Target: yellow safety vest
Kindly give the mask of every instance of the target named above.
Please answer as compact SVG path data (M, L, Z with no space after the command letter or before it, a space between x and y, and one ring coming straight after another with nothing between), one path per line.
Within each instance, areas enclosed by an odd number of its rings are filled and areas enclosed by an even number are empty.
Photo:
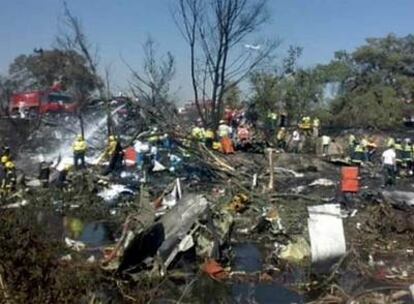
M208 139L214 139L214 132L211 130L207 130L205 133L205 138Z
M76 140L73 145L73 151L76 152L85 152L87 148L87 144L85 140Z
M113 140L109 141L107 148L107 154L108 156L112 156L114 153L116 149L117 142L118 141Z

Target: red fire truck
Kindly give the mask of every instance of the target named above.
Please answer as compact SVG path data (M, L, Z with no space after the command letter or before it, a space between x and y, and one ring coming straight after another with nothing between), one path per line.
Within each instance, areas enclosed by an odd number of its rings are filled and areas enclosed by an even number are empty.
M17 93L12 95L10 99L9 106L10 115L14 116L17 115L27 117L31 117L41 115L48 113L75 113L78 108L78 103L73 100L71 96L50 90L51 91L36 91Z

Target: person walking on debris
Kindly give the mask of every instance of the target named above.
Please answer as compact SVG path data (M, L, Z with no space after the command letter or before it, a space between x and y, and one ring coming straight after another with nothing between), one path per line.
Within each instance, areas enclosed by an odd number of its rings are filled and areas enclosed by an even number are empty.
M230 138L232 129L226 124L224 120L221 120L218 129L218 136L220 140L222 152L226 154L234 153L234 149L233 144Z
M396 158L396 173L398 176L401 172L401 171L403 164L403 151L402 140L399 138L398 137L395 141L394 150L395 150Z
M214 140L215 140L215 135L214 131L210 128L208 128L205 132L205 144L208 148L212 148Z
M396 157L396 153L394 147L395 146L390 146L388 149L383 152L382 156L382 160L384 176L384 187L390 186L394 186L395 185L396 177L397 164Z
M71 166L69 165L65 165L65 167L60 171L57 179L55 182L56 187L62 190L66 188L68 185L68 176Z
M42 184L42 187L47 188L49 185L50 171L50 165L49 163L45 161L41 161L40 165L39 166L39 179Z
M320 122L319 118L315 117L317 118L314 118L312 123L313 131L313 138L315 138L315 139L319 137L320 123Z
M300 152L301 136L298 130L294 130L292 134L292 149L293 153L298 153Z
M354 151L356 144L357 140L354 134L350 134L348 140L348 145L350 153L350 154Z
M6 189L6 169L4 165L1 165L0 168L0 198L2 198L6 197L7 192Z
M118 171L122 168L124 152L123 151L120 141L113 136L110 136L107 149L110 159L108 167L106 171L105 170L105 175L110 173L113 172Z
M373 162L374 160L375 155L377 151L377 144L376 144L374 139L372 138L368 140L367 147L367 157L369 162Z
M276 137L277 143L277 148L283 150L283 152L286 148L286 142L287 134L286 129L285 127L281 127L277 133Z
M191 134L193 139L197 141L203 141L205 137L205 129L203 128L201 119L199 119L198 118L197 123L192 130Z
M323 135L322 138L322 156L324 157L328 155L329 147L331 142L331 138L329 136L325 135Z
M72 147L73 149L73 156L75 169L84 168L85 168L85 157L87 149L87 144L85 140L82 135L77 135Z
M265 127L266 135L266 140L269 141L271 140L274 135L276 129L278 116L277 113L276 113L272 111L268 111L267 115L266 124L266 129Z
M410 138L406 138L404 141L404 144L402 154L402 158L405 169L406 168L408 176L412 174L412 161L413 153L411 140Z
M5 185L6 194L9 194L15 191L16 189L16 183L17 179L16 174L15 165L13 161L9 160L5 165Z
M362 144L359 143L359 141L355 140L355 145L351 155L351 162L357 165L362 165L365 160L365 152L363 147Z
M249 130L247 126L245 125L240 125L237 130L237 137L238 145L241 149L245 149L247 145L248 145L251 143L251 139Z

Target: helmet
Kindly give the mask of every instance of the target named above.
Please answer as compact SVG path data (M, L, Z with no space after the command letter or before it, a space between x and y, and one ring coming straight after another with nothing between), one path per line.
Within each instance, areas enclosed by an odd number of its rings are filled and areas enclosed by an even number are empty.
M401 143L402 139L401 141L401 138L398 138L394 141L397 143Z
M404 142L405 140L405 143L411 143L411 139L409 138L405 138Z
M13 162L11 161L7 161L5 165L5 166L7 169L11 169L15 168L15 166Z
M79 133L76 137L76 140L82 140L83 138L84 137L80 134Z
M115 140L115 136L111 135L110 135L108 139L110 140L108 141L114 141Z
M283 130L287 129L285 127L281 127L281 130L285 131Z
M219 122L220 124L224 124L226 122L224 120L220 120Z
M5 155L1 157L1 162L2 164L6 164L7 163L9 159L7 155L6 157Z

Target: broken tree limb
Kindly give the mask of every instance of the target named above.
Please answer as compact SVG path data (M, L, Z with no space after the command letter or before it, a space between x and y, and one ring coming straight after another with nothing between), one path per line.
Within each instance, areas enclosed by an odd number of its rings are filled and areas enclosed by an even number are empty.
M307 195L303 195L291 193L276 193L278 194L273 194L272 193L271 198L288 198L301 199L311 201L318 201L316 202L325 201L327 200L319 197L314 197Z
M274 177L273 160L273 152L276 150L272 149L268 149L267 152L268 150L269 168L270 175L268 189L271 191L275 190L274 189Z
M205 145L201 145L202 149L207 152L209 156L213 158L216 162L217 164L230 171L236 171L235 168L234 168L227 164L223 161L218 158L213 152L208 149L207 148Z

